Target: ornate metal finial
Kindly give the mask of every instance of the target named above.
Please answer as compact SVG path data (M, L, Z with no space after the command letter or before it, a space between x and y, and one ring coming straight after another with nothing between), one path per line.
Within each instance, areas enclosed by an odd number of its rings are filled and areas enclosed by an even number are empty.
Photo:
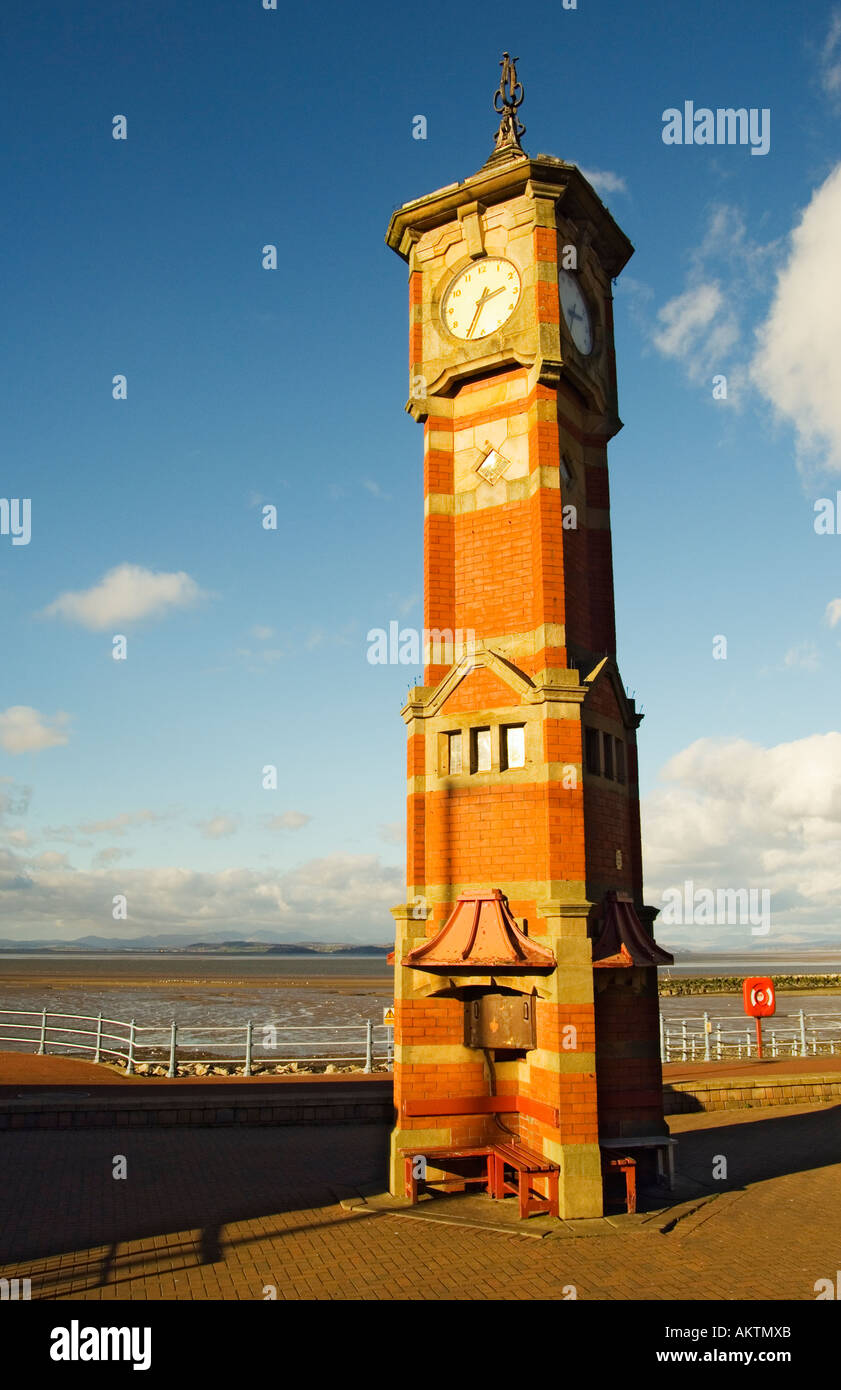
M502 71L500 84L494 95L493 102L494 109L502 118L495 139L494 154L515 151L523 153L520 140L526 129L518 119L517 112L524 98L524 87L517 79L516 65L518 58L513 58L505 51L500 64Z

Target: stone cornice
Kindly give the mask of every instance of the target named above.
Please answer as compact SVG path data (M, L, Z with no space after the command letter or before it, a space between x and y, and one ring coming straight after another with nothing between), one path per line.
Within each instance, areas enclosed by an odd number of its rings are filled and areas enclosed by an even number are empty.
M486 208L525 194L535 199L549 199L560 205L564 216L593 225L592 245L610 278L617 276L633 253L633 247L578 167L550 156L540 155L534 158L516 156L508 161L482 169L461 183L451 184L399 207L392 214L386 236L386 243L405 260L409 260L412 244L426 231L458 219L460 210L478 202Z

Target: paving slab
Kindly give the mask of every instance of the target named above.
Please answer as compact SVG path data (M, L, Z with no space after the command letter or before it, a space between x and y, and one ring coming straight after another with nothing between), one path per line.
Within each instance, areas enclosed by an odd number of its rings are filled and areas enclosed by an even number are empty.
M0 1277L31 1277L33 1300L265 1300L269 1288L280 1301L339 1300L417 1301L544 1299L619 1300L815 1300L817 1280L835 1278L841 1239L841 1106L823 1104L671 1116L670 1131L679 1138L677 1202L634 1222L618 1215L589 1223L557 1222L551 1235L525 1238L512 1227L552 1221L541 1216L502 1230L473 1224L465 1204L457 1220L432 1220L372 1209L368 1198L384 1189L389 1127L380 1124L267 1128L8 1132L0 1148ZM420 1207L485 1199L452 1194ZM112 1177L116 1154L126 1156L127 1179ZM726 1158L726 1179L712 1176Z

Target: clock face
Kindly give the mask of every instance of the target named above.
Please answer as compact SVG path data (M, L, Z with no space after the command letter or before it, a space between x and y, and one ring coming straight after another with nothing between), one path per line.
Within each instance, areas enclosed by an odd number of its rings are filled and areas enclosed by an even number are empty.
M575 346L583 356L589 355L593 347L593 335L591 315L577 279L567 271L561 270L559 274L559 295L564 318Z
M445 292L441 307L442 319L447 329L457 338L470 341L484 338L501 328L515 310L521 294L521 279L517 267L510 261L496 257L488 257L473 263L455 276Z

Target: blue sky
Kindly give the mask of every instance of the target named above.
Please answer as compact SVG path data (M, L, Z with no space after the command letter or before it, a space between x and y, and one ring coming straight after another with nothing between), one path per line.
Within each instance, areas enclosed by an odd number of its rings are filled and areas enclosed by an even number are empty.
M490 101L503 48L520 56L526 150L569 158L586 170L637 249L615 292L621 431L610 452L620 670L647 714L640 734L649 900L683 880L773 889L778 939L833 934L841 876L841 736L838 731L841 536L815 534L814 501L840 488L841 276L828 249L841 243L841 6L746 3L545 6L299 7L155 1L12 13L3 19L3 316L0 496L33 499L30 544L0 536L0 880L4 937L273 928L301 938L387 940L403 877L404 729L398 710L417 670L367 664L366 631L395 621L421 627L422 435L402 409L408 392L405 268L382 241L393 206L475 172L490 153L496 122ZM771 151L756 158L746 146L665 146L662 112L685 103L770 109ZM146 616L122 614L116 570L140 566ZM113 923L111 897L128 896L128 922ZM128 660L111 659L113 633L127 635ZM262 269L261 247L277 244L279 269ZM714 374L728 375L728 400L712 399ZM278 507L277 531L261 529L263 505ZM278 790L262 789L261 768L278 766ZM111 399L114 374L126 374L127 400ZM746 932L723 930L710 941L741 945ZM111 139L114 115L126 115L128 139ZM427 116L427 140L412 139L414 115ZM727 660L712 659L714 636L727 636Z

